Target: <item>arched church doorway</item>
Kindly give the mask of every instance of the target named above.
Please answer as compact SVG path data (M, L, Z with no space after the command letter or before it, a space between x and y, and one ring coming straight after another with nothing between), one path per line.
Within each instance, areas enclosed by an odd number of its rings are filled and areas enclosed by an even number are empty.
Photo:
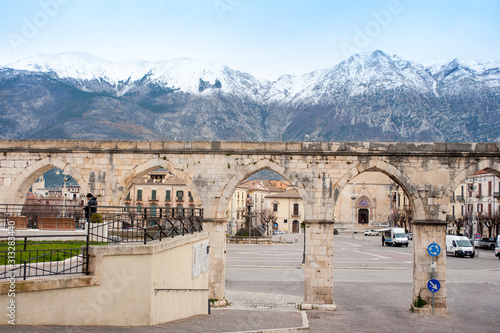
M358 223L363 224L368 224L369 222L369 210L367 209L359 209L358 212Z

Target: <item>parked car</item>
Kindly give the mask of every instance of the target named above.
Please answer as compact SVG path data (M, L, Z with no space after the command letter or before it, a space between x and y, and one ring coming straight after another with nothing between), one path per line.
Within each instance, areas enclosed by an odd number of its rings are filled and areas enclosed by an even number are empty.
M479 248L479 239L470 238L469 240L472 245L473 243L474 248Z
M413 240L413 235L410 231L409 233L407 233L408 240Z
M371 229L367 230L364 233L365 236L378 236L379 234L379 232L375 230Z
M500 235L497 235L495 246L495 256L499 258L500 260Z
M478 244L480 248L484 248L492 250L494 250L495 246L495 243L496 239L492 237L493 238L483 238L478 241Z

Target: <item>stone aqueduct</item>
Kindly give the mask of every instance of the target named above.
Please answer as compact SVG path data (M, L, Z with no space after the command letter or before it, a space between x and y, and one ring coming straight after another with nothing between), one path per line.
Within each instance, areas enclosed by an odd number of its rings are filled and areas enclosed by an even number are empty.
M359 174L369 170L382 172L402 187L410 199L414 211L413 274L413 301L419 296L430 299L431 293L426 290L431 259L426 250L428 244L436 241L444 250L446 227L445 215L452 191L470 175L479 170L487 170L500 175L500 143L403 143L275 142L239 142L123 141L33 140L0 140L0 204L23 203L28 189L37 178L53 167L58 167L75 179L85 192L91 192L98 195L100 205L122 205L134 179L160 167L170 170L186 183L193 195L196 206L204 208L204 227L209 233L211 246L210 278L211 298L224 299L225 285L225 234L226 212L230 198L238 185L250 175L264 169L269 169L285 177L295 186L303 200L306 231L305 304L316 305L325 308L334 308L333 293L333 218L336 201L344 187ZM446 312L446 256L442 254L437 257L438 278L441 282L441 289L436 295L436 311Z

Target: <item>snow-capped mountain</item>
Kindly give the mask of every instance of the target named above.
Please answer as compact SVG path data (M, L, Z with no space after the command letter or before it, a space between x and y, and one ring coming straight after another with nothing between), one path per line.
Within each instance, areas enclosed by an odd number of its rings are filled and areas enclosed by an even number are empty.
M262 89L260 82L248 74L233 70L228 67L218 63L210 63L188 58L152 62L136 60L117 62L110 61L85 53L64 53L52 55L40 55L20 60L4 67L20 70L50 74L59 79L88 84L80 86L83 91L98 92L100 87L103 91L114 92L120 95L125 94L134 83L146 80L150 83L173 90L179 90L190 93L202 92L208 88L217 88L224 92L235 92L248 87ZM104 85L99 87L96 82Z
M0 69L0 138L166 139L235 140L300 140L307 131L317 140L358 141L499 141L500 132L497 128L500 120L500 61L476 61L457 59L426 66L378 51L355 55L331 68L318 70L299 76L284 75L274 82L260 81L251 75L217 63L210 63L186 58L154 62L140 61L111 62L85 53L69 53L37 56L21 60Z

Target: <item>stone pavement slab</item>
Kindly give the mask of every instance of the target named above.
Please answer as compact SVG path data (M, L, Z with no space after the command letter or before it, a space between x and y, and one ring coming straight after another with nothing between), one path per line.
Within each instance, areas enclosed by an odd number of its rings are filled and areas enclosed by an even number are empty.
M106 332L108 333L117 332L154 332L177 333L200 333L246 332L250 331L265 332L268 330L273 330L287 328L299 328L303 326L303 314L299 311L274 311L252 310L213 309L210 315L197 316L186 319L179 320L160 325L148 327L83 327L53 326L0 326L1 333L22 332L47 333L71 333ZM271 332L276 333L288 331L286 330L280 330ZM295 330L295 332L303 332L308 330Z

